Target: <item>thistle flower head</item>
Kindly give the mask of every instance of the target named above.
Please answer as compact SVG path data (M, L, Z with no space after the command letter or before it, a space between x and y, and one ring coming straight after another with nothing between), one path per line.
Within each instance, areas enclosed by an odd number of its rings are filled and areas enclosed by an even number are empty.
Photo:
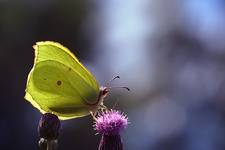
M120 112L115 110L111 110L109 111L103 112L97 117L94 125L94 129L99 133L106 135L115 135L119 134L119 132L125 128L126 128L127 124L128 124L128 120L127 116Z

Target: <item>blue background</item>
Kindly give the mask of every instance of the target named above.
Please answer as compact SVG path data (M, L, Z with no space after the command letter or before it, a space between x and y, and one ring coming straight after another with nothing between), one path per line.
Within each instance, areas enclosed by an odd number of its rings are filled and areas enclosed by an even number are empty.
M124 90L115 89L110 92L110 96L104 102L110 108L114 108L122 111L128 115L130 123L126 130L121 133L125 149L130 150L225 150L225 32L225 1L221 0L167 0L100 0L96 1L90 0L42 0L22 0L18 1L8 0L0 0L0 95L1 107L0 112L1 116L0 123L0 149L4 150L15 149L38 149L38 141L37 126L40 116L39 111L34 108L23 98L27 76L33 64L33 51L32 46L37 41L51 40L59 42L68 47L93 74L102 85L116 75L120 75L122 79L114 81L112 85L125 85L131 88L131 93ZM62 122L62 127L59 139L59 150L74 149L91 150L97 149L100 138L92 128L93 122L91 116L85 117Z

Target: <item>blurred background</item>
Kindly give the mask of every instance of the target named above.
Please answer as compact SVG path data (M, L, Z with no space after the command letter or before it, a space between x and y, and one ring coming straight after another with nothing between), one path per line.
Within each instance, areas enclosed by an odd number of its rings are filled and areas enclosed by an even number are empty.
M90 0L46 0L42 1L28 0L15 1L11 0L0 0L0 84L1 115L0 124L0 150L7 150L18 149L31 150L38 149L38 143L37 125L41 114L23 98L27 76L33 64L34 55L32 46L37 41L49 40L58 41L73 51L80 60L95 76L102 85L116 75L120 75L122 79L114 81L112 85L125 85L131 88L131 92L118 89L112 90L109 97L104 101L110 109L116 104L115 108L124 112L128 115L130 122L128 128L121 133L126 150L225 150L225 0L128 0L100 0L96 1ZM92 128L93 122L90 116L62 122L62 128L59 139L59 150L68 150L72 149L83 150L96 150L101 137Z

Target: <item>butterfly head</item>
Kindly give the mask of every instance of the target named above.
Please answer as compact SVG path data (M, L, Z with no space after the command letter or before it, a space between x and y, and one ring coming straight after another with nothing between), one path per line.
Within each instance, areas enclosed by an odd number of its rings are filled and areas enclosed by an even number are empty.
M95 106L91 108L91 112L93 113L91 113L95 119L96 112L100 109L99 108L103 109L101 108L105 109L106 108L103 103L103 102L105 98L109 93L111 89L118 88L122 88L127 90L129 91L131 90L127 87L118 86L114 87L115 86L109 86L109 84L110 82L104 86L101 86L99 90L99 94L98 98L96 102L92 104L89 103L88 105L91 106ZM117 78L119 78L119 76L114 77L111 81L112 81Z
M108 94L110 90L108 87L102 86L100 88L100 95L101 93L102 97L106 97Z

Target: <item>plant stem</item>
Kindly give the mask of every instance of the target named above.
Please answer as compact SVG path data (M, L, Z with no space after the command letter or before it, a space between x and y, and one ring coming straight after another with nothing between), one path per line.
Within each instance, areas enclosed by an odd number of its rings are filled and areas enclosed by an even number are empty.
M47 140L47 149L45 150L57 150L58 144L57 140Z
M42 138L39 140L39 144L40 150L57 150L58 144L58 143L57 139L49 140Z

